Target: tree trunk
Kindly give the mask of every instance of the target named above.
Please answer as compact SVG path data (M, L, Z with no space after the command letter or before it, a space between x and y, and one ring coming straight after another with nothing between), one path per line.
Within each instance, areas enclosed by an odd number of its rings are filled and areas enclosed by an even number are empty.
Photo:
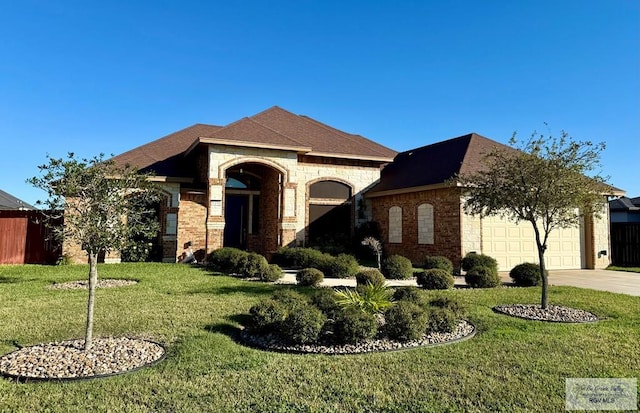
M540 238L540 232L536 224L532 222L536 240L536 244L538 251L538 255L540 272L542 284L541 303L542 309L547 309L548 303L548 282L545 265L544 258L544 254L547 248L546 243L546 235L545 238L545 242L543 243Z
M95 297L95 291L98 277L97 270L97 253L91 252L89 254L89 277L88 296L87 313L84 349L85 351L90 349L92 344L93 332L94 311Z

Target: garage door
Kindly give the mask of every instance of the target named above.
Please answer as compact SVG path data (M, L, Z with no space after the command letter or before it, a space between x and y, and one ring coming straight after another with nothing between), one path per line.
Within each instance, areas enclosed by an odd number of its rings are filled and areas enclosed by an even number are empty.
M503 218L497 217L490 217L482 220L482 252L495 258L498 262L500 271L508 271L518 264L525 262L538 262L534 231L530 223L524 222L517 225ZM583 267L582 258L581 233L580 228L556 229L552 231L547 244L548 248L545 254L545 261L547 269L579 269Z

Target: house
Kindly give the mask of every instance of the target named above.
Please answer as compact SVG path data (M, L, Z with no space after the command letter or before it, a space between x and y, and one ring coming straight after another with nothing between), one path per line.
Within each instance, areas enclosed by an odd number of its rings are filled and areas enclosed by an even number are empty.
M479 219L462 212L461 189L446 182L458 172L471 172L479 167L483 154L498 143L474 133L398 154L394 151L361 136L344 132L305 116L294 114L278 107L273 107L225 126L197 124L116 156L115 162L134 165L142 171L153 171L166 197L156 210L162 229L156 242L164 262L175 262L190 244L199 261L216 248L228 246L256 251L268 257L281 246L329 245L352 242L357 226L372 221L379 223L386 254L402 254L418 264L428 255L445 255L457 264L463 255L472 251L491 255L498 259L501 270L507 270L524 261L535 262L537 257L532 230L527 224L516 225L498 218ZM609 251L608 219L594 220L587 218L579 228L555 231L549 240L548 268L591 268L607 266L608 257L596 252ZM66 246L65 252L84 260L78 247Z
M278 107L273 107L250 117L246 117L225 126L197 124L114 157L117 163L134 165L142 171L153 171L157 181L167 197L157 209L162 229L157 243L162 247L162 261L175 262L189 243L199 260L207 253L224 246L228 246L251 250L269 256L281 246L296 245L312 245L316 242L343 242L351 237L356 226L370 218L355 210L362 200L362 193L379 179L381 167L393 160L396 152L363 137L343 132L308 117L294 114ZM65 251L81 262L85 256L77 246L66 245ZM106 257L113 261L118 257Z
M0 264L54 263L60 255L60 245L53 239L50 228L44 225L44 215L34 207L0 189Z
M382 172L380 182L367 192L366 196L372 206L373 220L379 223L387 254L402 254L417 263L423 262L426 256L444 255L458 265L461 257L470 252L487 254L497 259L500 270L507 271L522 262L538 262L537 251L533 230L529 223L516 224L500 217L482 218L466 214L463 209L462 189L447 182L457 174L473 173L481 168L481 160L484 154L496 147L508 147L474 133L452 139L400 153ZM608 214L603 214L602 218L596 219L586 216L579 228L556 229L551 233L545 255L547 269L603 268L610 264L606 252L610 250Z
M613 265L626 267L633 267L640 266L640 197L630 198L623 196L609 202L612 248L611 260Z

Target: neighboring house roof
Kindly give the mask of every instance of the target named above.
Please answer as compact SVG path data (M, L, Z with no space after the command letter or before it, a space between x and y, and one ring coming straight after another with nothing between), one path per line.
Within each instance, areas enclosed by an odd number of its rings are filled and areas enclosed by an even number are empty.
M512 148L474 133L470 133L459 137L403 152L397 155L392 163L386 166L382 172L380 182L368 192L366 196L379 196L399 191L403 192L429 186L442 184L456 175L476 172L482 168L482 159L484 155L496 147L511 150Z
M623 195L622 197L609 201L609 207L611 212L618 211L640 211L640 197L633 198L629 198Z
M0 190L0 210L35 210L35 207L15 197L4 191Z
M360 159L390 162L396 154L396 152L361 136L345 133L308 117L294 114L276 106L250 117L243 118L224 127L201 124L197 124L126 152L113 158L117 162L123 164L128 163L144 170L151 170L162 176L182 176L180 161L188 153L199 144L210 144L277 149L292 151L308 155L352 159Z

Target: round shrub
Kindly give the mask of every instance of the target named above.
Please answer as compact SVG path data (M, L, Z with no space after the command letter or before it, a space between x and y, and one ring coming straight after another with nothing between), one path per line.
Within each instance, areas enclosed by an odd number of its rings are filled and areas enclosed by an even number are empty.
M337 315L334 326L334 335L337 341L344 343L355 344L374 337L377 332L377 323L374 315L364 312L352 307L347 307Z
M475 267L469 270L465 275L465 280L467 284L472 288L491 288L496 287L502 284L501 280L499 276L496 271L491 268L485 267L479 266L481 267Z
M310 303L324 313L328 317L326 318L335 319L337 315L341 310L341 308L336 301L336 296L335 291L331 288L325 287L323 288L319 288L313 291L313 293L310 298Z
M382 272L387 279L410 279L413 275L413 267L411 262L408 258L398 255L393 255L383 260L381 267Z
M313 268L305 268L298 271L296 275L296 280L298 285L303 286L310 286L317 287L322 282L324 278L324 274L320 270Z
M276 264L270 264L267 268L265 272L260 277L262 281L271 282L277 281L278 280L284 276L283 272L281 268Z
M274 300L286 308L288 313L297 311L300 308L307 306L309 302L306 296L305 296L288 288L286 289L279 290L273 293L272 298Z
M269 264L265 257L257 253L253 252L248 252L241 261L241 266L242 268L241 275L251 278L262 278L262 275L267 272L269 268Z
M239 249L230 247L224 247L211 252L207 258L207 262L212 266L215 271L221 272L227 274L238 274L243 272L243 263L248 253Z
M418 339L423 336L426 330L428 315L424 309L413 303L406 301L399 301L385 312L385 320L384 331L389 338L401 341L406 341Z
M329 278L346 278L353 277L357 272L359 268L359 265L355 257L347 254L340 254L336 257L330 257L324 263L322 269L325 275Z
M250 327L258 331L267 331L277 329L286 318L288 313L286 308L280 303L272 299L268 299L259 302L250 308L249 312L251 318Z
M311 343L317 341L326 321L326 316L318 309L310 305L306 305L294 312L290 312L282 324L281 333L284 338L294 343L301 344Z
M542 279L540 275L540 268L538 264L530 263L523 263L516 266L511 270L509 274L512 279L516 285L525 287L541 285Z
M406 287L398 287L394 292L393 297L394 301L408 301L423 307L427 306L427 297L424 295L426 294L416 287L412 286L408 286Z
M458 299L451 297L445 296L432 299L429 303L430 306L436 308L441 308L449 310L453 312L457 318L463 318L466 314L466 308Z
M423 264L423 269L440 269L445 271L450 274L453 274L453 263L447 257L443 256L428 256L425 260Z
M432 333L448 333L453 332L457 325L457 319L456 314L452 311L446 308L440 308L436 307L431 309L429 313L429 317L427 325L427 332Z
M461 262L461 266L464 271L469 271L475 267L486 267L492 270L497 273L498 269L498 265L496 260L488 255L473 253L467 253Z
M425 289L432 290L440 290L449 289L453 288L455 281L452 275L448 272L442 269L433 268L435 269L428 269L422 272L417 274L417 284Z
M382 273L376 269L367 269L361 271L356 274L356 281L357 285L363 285L370 284L374 285L378 284L382 285L385 283L385 279Z

